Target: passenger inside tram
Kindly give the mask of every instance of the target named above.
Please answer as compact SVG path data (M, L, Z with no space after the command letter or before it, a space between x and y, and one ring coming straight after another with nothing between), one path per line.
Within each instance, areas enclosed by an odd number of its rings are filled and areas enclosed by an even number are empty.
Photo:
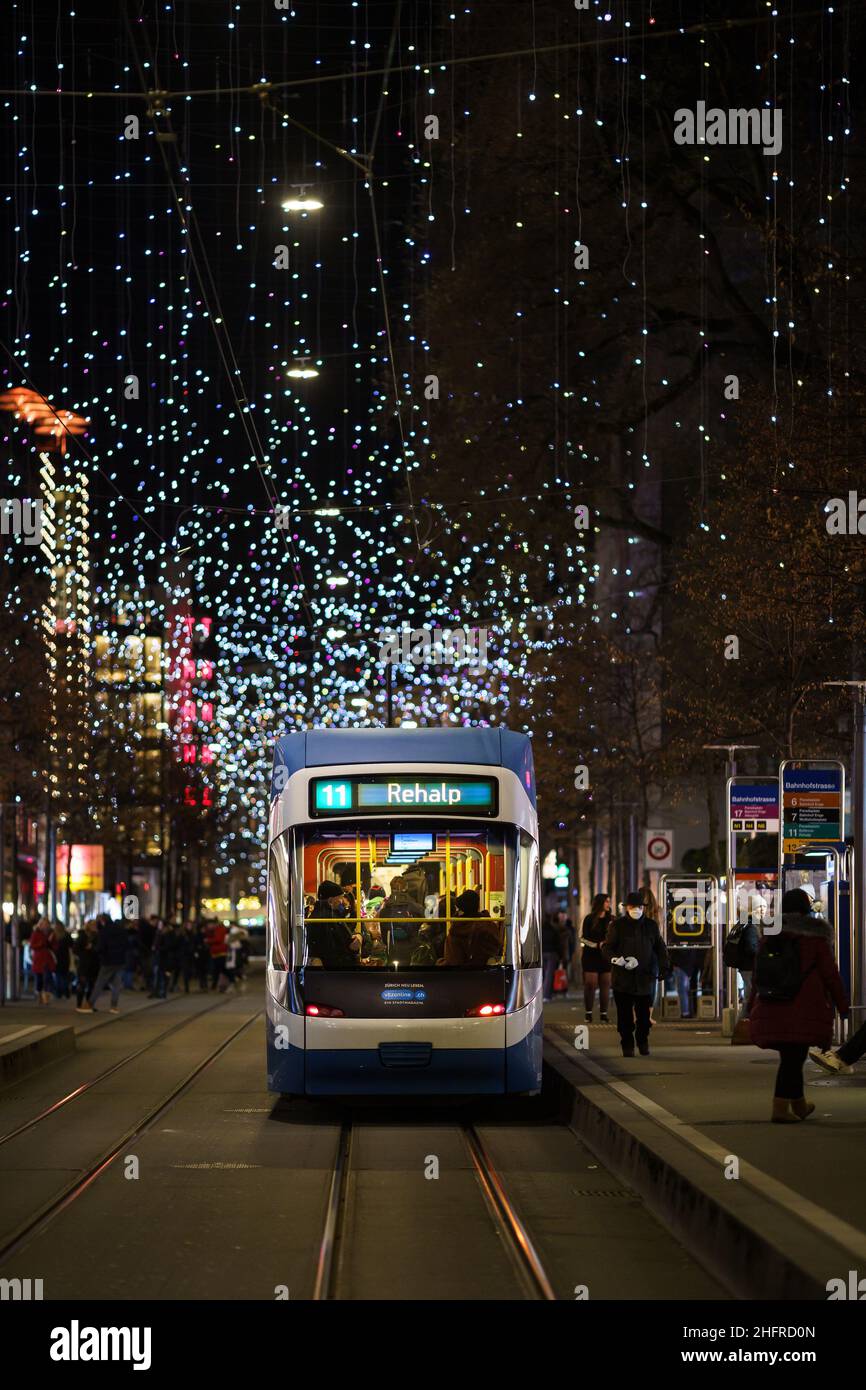
M481 969L502 964L508 921L505 890L514 858L500 829L349 835L315 830L298 847L298 900L303 909L294 915L295 942L308 967L335 970L390 967Z

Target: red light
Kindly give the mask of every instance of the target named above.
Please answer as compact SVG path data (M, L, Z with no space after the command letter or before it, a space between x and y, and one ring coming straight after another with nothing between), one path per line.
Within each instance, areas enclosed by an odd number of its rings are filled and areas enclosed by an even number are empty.
M312 1004L305 1005L305 1011L308 1016L335 1017L344 1017L345 1015L341 1009L328 1006Z
M306 1014L310 1016L318 1016L320 1011L318 1006L310 1004L306 1005Z
M467 1010L467 1016L477 1016L488 1017L501 1015L505 1013L505 1005L502 1003L486 1004Z

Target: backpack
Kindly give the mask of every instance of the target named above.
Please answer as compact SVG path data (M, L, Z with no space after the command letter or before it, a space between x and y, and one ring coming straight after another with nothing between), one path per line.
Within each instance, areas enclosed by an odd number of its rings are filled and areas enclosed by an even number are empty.
M770 1002L790 1002L796 998L805 978L801 968L799 937L782 935L776 938L764 937L756 959L755 970L755 983L758 999Z
M745 936L746 927L742 923L733 927L725 940L723 950L723 963L725 967L740 970L750 970L754 968L755 958L754 952L749 952L746 947Z

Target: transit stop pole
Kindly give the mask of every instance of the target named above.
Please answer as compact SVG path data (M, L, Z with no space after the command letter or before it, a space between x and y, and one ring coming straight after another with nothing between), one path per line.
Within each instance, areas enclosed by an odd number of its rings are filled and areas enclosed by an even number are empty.
M5 1007L6 1001L6 928L3 904L5 896L5 805L0 802L0 1007Z
M853 841L853 881L849 886L850 895L851 951L851 989L853 1009L860 1015L866 1008L866 905L866 680L823 681L824 686L847 686L854 695L853 724L853 774L851 784L851 801ZM858 1016L857 1025L864 1020Z
M724 940L734 923L733 915L734 904L732 849L732 839L727 800L727 788L737 769L735 756L738 751L757 751L759 745L749 745L733 742L702 746L707 751L724 751L726 755L725 795L725 893L724 936L720 934L715 949L721 954L724 949ZM736 971L732 969L724 970L720 963L718 978L726 982L726 1007L733 1007L733 1014L729 1015L731 1032L734 1027L739 1006L736 978ZM717 1002L718 1015L723 1021L723 1034L725 1027L725 1008L720 998Z

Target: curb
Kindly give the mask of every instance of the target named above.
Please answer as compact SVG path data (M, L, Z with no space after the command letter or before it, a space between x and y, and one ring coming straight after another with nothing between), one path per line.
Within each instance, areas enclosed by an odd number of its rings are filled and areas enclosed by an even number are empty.
M34 1026L20 1030L19 1035L0 1042L0 1089L10 1086L26 1075L62 1057L74 1052L76 1048L75 1031L71 1026Z
M814 1216L822 1210L791 1193L809 1215L809 1224L759 1188L757 1180L781 1190L781 1185L744 1162L739 1182L725 1179L722 1162L700 1151L647 1112L669 1114L649 1100L639 1107L620 1092L632 1089L546 1030L543 1057L550 1081L559 1093L560 1117L613 1173L640 1195L649 1210L703 1267L737 1299L827 1301L827 1281L863 1265L866 1237L826 1212L827 1225L837 1231L822 1233ZM710 1141L705 1141L707 1149L719 1149Z

